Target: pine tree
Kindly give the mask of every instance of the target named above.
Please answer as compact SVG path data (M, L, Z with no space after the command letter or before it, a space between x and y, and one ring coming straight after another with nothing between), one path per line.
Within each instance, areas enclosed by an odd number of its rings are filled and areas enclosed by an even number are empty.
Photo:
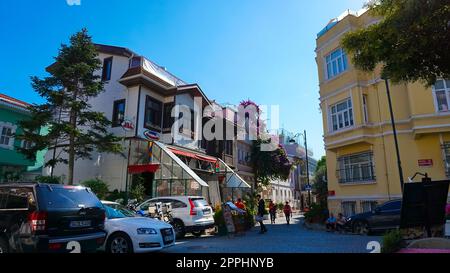
M101 68L101 63L95 46L86 28L70 37L70 45L62 45L53 65L47 69L51 76L44 78L32 77L32 87L46 102L40 105L32 105L29 109L32 115L30 119L22 121L20 125L23 129L23 134L17 137L34 143L31 149L19 149L28 159L33 159L38 151L46 149L54 152L54 157L45 164L51 166L53 170L56 165L60 163L68 165L68 183L72 186L74 175L74 165L76 160L90 158L94 150L101 152L120 153L122 149L119 138L108 132L107 128L111 123L102 112L93 111L89 100L98 96L103 90L103 83L95 71ZM48 135L39 135L40 128L48 126ZM62 153L67 153L67 157L61 157Z

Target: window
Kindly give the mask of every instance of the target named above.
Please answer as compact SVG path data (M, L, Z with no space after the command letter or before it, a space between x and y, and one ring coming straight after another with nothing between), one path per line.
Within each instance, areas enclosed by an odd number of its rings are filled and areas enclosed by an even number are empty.
M346 201L341 203L342 207L342 212L345 217L349 217L355 215L356 213L356 202L354 201Z
M349 127L354 125L353 112L351 98L339 103L332 106L331 107L331 117L332 131L336 131L344 128Z
M149 96L146 97L145 116L145 127L148 129L154 129L161 130L162 114L162 109L163 105L161 101L156 100Z
M0 145L5 146L11 146L12 144L12 135L13 137L12 129L11 127L3 126L4 127L0 127L1 128L0 135Z
M113 111L112 123L112 127L116 127L121 126L125 118L125 102L127 102L123 99L124 100L118 100L114 102Z
M363 104L364 118L364 122L367 123L368 123L369 119L368 115L367 100L367 95L363 95Z
M361 201L361 206L363 214L365 212L370 212L374 211L377 206L377 202L375 201Z
M168 130L166 129L170 130L174 122L174 117L172 117L172 110L174 106L174 103L172 102L170 103L168 103L164 104L163 123L163 129Z
M450 142L445 142L442 147L444 154L445 160L445 164L446 176L450 178Z
M330 79L338 75L347 70L348 66L347 61L347 57L345 52L343 49L339 48L327 56L326 55L326 60L327 78Z
M450 103L450 80L437 80L435 84L432 88L434 95L436 108L438 112L444 112L449 111Z
M141 64L141 57L134 57L130 60L130 64L129 66L130 68L139 67Z
M21 148L26 149L31 149L33 146L34 145L33 142L27 140L23 140L21 144Z
M233 155L233 141L231 140L226 140L225 143L225 154L229 155Z
M105 58L103 62L102 79L102 81L108 81L111 79L111 75L112 67L113 57L108 57L110 58Z
M354 183L371 181L375 181L375 176L373 160L373 156L372 152L367 152L363 153L343 156L338 159L338 168L337 172L339 183Z

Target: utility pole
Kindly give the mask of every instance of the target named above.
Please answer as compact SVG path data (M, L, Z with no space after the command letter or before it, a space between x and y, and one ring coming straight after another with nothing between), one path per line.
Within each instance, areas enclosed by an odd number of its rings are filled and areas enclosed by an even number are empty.
M401 163L400 153L399 150L398 141L395 123L391 99L388 79L387 77L383 80L385 80L386 89L389 107L391 120L395 144L396 153L397 157L397 163L399 174L400 179L401 191L403 193L404 178Z

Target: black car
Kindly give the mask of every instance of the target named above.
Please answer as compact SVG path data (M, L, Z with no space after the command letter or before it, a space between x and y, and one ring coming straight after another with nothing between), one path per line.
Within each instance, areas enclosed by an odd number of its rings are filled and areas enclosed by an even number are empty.
M372 232L379 231L385 231L399 228L400 224L401 211L402 203L402 199L389 201L376 207L374 211L357 214L352 216L347 219L347 226L355 233L359 234L366 235Z
M29 183L16 183L14 184L0 184L0 253L13 252L93 252L103 244L106 234L104 230L105 212L101 203L94 193L86 187Z

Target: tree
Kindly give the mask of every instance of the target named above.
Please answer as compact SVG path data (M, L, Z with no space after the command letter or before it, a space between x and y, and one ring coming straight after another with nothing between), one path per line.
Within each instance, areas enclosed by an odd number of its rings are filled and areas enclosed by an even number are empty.
M280 146L273 151L261 151L261 144L266 143L270 143L270 140L263 140L259 139L254 141L252 149L251 159L255 175L255 179L263 185L268 186L271 180L275 179L279 179L284 180L288 179L292 166L290 162L284 149Z
M98 96L103 90L103 84L99 76L94 72L101 68L101 63L97 57L98 53L86 29L84 29L70 37L70 45L62 45L53 65L48 68L50 76L45 78L32 77L32 87L46 102L40 105L32 105L29 109L32 115L31 119L22 121L20 125L24 132L19 138L35 143L31 149L19 149L27 158L34 159L36 152L45 149L59 151L59 155L45 163L53 168L59 163L68 164L68 184L73 184L75 160L80 159L91 158L92 151L119 153L122 149L119 138L108 132L107 128L111 123L102 112L91 111L91 106L87 101ZM43 136L38 133L43 126L49 126L49 133ZM67 153L67 158L60 157L62 152Z
M372 71L381 63L383 78L388 78L395 82L409 81L411 82L420 81L429 86L435 83L437 78L450 78L450 0L372 0L367 5L371 14L381 18L380 22L363 29L348 33L343 39L343 45L346 51L352 55L352 61L357 68L364 71Z
M108 196L109 190L107 183L97 178L95 179L93 179L85 181L81 183L82 185L89 188L96 194L98 198L102 200L107 198L106 197Z
M326 206L328 194L328 187L326 179L327 169L326 162L326 158L324 155L317 163L316 171L315 172L314 176L313 191L317 198L320 204Z

